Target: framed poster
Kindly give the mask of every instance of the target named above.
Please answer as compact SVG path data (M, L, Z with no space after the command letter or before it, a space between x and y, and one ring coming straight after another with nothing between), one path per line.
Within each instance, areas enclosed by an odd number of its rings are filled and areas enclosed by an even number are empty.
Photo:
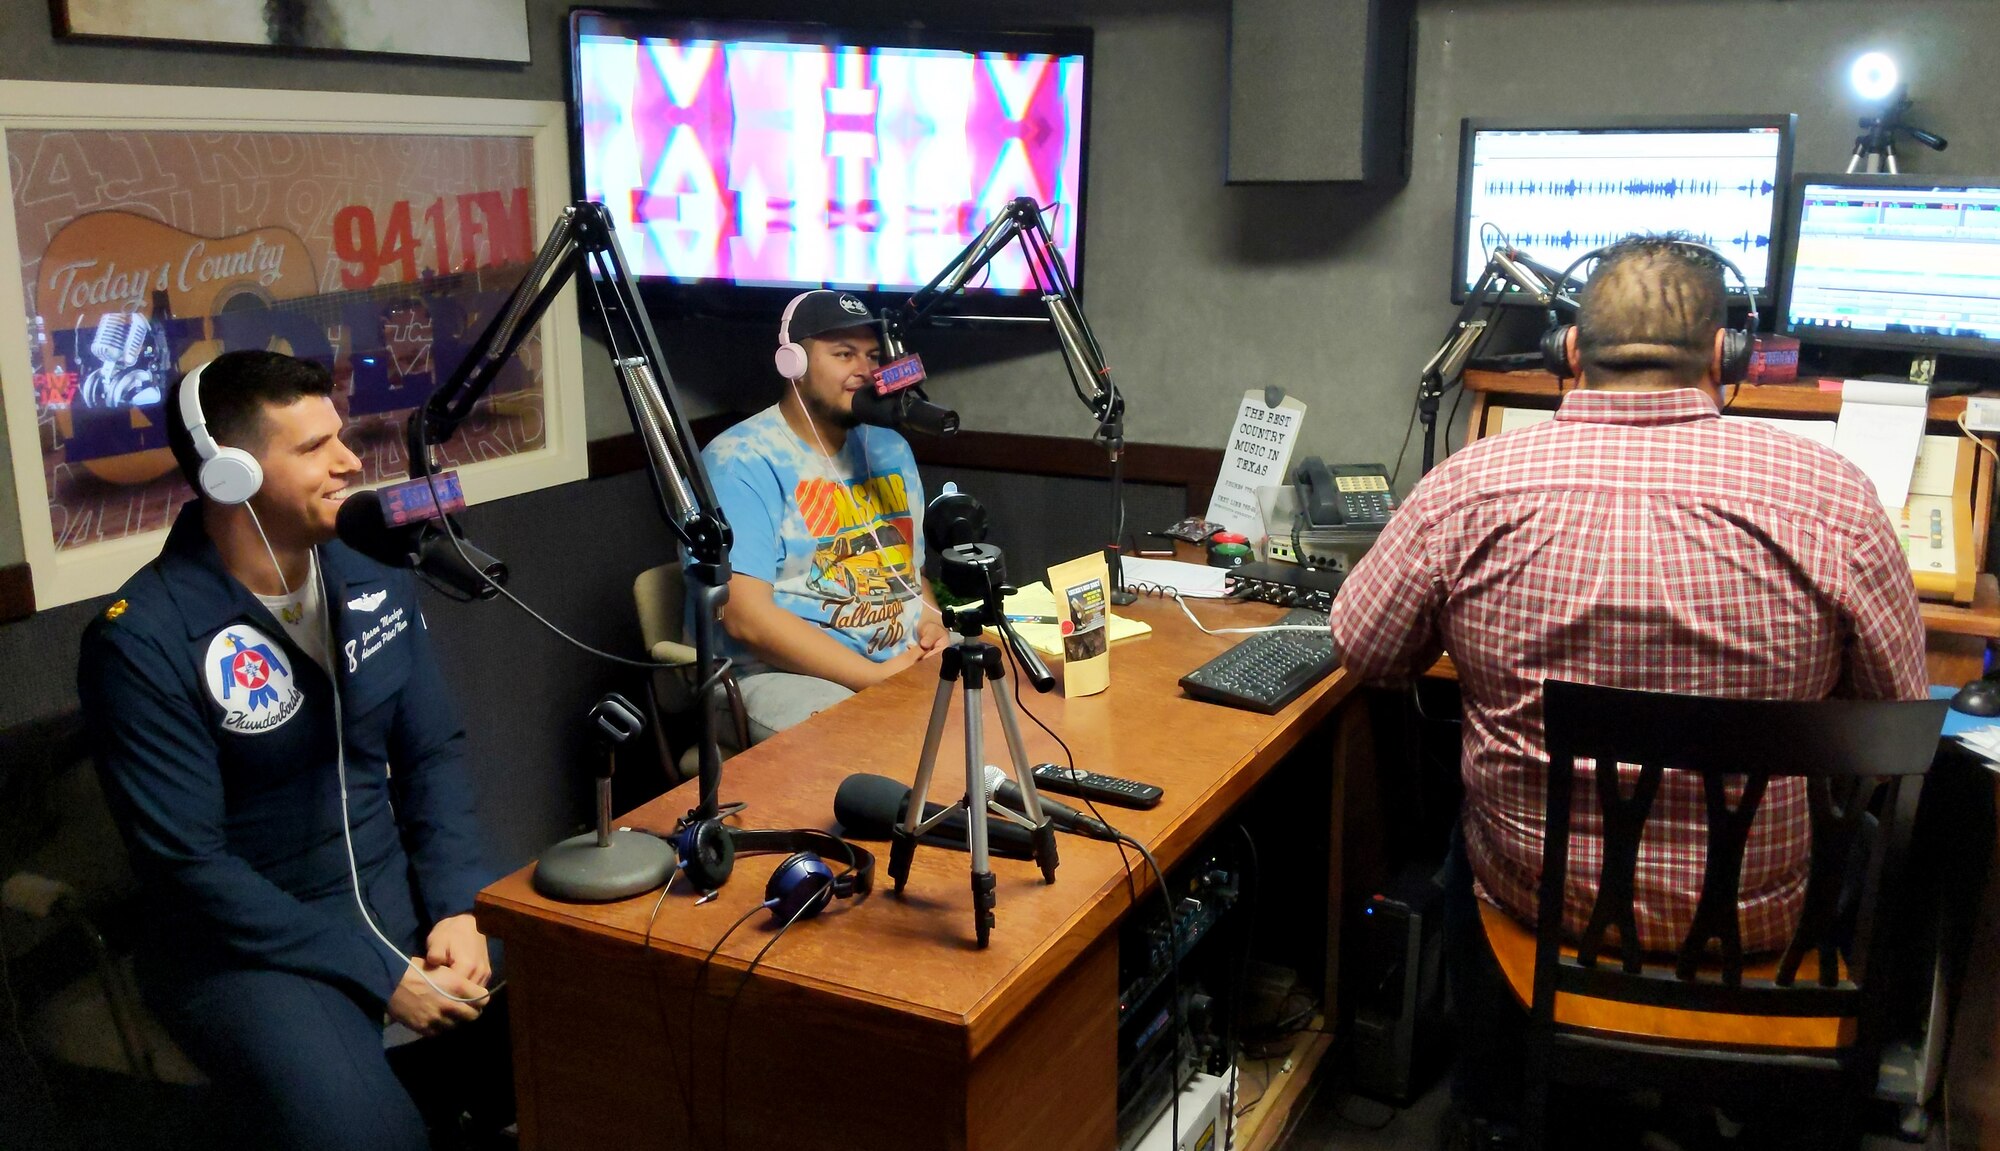
M525 0L424 0L419 4L388 0L173 0L55 0L56 31L66 37L177 41L185 43L267 46L292 49L386 53L529 62L528 22Z
M24 541L40 606L105 594L158 553L163 531L190 493L165 447L162 401L173 376L226 350L266 346L327 364L367 485L406 476L405 419L457 365L531 264L542 236L568 201L562 104L356 94L0 82L0 154L6 155L9 195L0 202L0 240L19 273L0 277L0 382ZM467 500L479 503L585 475L580 351L572 289L558 300L442 455L463 470Z

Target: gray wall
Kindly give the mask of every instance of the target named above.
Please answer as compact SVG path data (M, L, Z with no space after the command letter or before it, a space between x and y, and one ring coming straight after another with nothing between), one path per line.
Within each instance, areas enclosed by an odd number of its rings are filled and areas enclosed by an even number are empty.
M2000 172L2000 96L1980 55L2000 41L2000 5L1984 0L1467 0L1420 5L1413 180L1401 191L1222 186L1227 5L1221 0L986 0L745 4L710 0L717 14L883 18L898 13L935 22L1091 23L1098 29L1085 290L1089 315L1130 400L1130 440L1217 446L1242 388L1280 382L1310 404L1304 447L1337 459L1385 459L1394 453L1408 418L1416 373L1453 313L1446 294L1459 117L1466 115L1798 111L1801 167L1841 166L1855 130L1844 65L1866 45L1896 51L1912 78L1920 122L1952 138L1950 153L1911 156L1921 171ZM581 761L574 719L598 692L622 677L572 654L500 605L465 608L431 606L472 735L495 857L518 862L581 814ZM0 0L0 78L301 88L563 99L563 2L529 0L533 62L528 68L401 59L281 58L253 51L161 49L51 41L46 0ZM605 645L630 640L629 578L666 553L637 477L578 483L475 510L473 532L518 570L516 587ZM940 334L923 345L940 398L960 409L967 428L1080 436L1089 428L1042 336ZM670 324L664 328L674 375L701 409L755 409L774 396L764 326ZM94 605L81 605L0 629L0 725L71 703L75 636ZM592 436L622 432L625 423L602 355L585 355ZM1085 484L1062 500L1095 520L1102 492ZM983 475L990 500L1016 487ZM1024 555L1048 550L1038 540L1007 544Z

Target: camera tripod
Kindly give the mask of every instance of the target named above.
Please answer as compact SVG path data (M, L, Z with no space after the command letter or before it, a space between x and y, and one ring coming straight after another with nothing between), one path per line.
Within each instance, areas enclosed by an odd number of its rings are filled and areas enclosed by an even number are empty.
M892 829L888 871L899 894L905 886L920 835L959 809L966 811L976 938L979 947L986 947L995 921L996 883L989 864L988 809L1031 830L1035 857L1045 883L1053 883L1058 863L1056 832L1042 808L1024 748L1013 703L1002 682L1005 672L1002 649L981 637L989 615L1004 622L999 610L1001 588L994 587L982 605L971 609L951 608L944 612L946 624L962 638L941 654L942 667L915 780L900 824ZM963 799L927 819L922 817L956 684L964 699L966 793ZM1019 813L993 801L984 756L983 699L988 681L992 681L997 708L1024 811ZM996 553L984 545L970 546Z

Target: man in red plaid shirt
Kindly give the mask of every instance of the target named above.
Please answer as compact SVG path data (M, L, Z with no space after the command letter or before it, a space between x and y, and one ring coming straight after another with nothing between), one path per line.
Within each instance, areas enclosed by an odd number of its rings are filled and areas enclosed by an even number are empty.
M1479 441L1425 477L1345 584L1332 611L1331 631L1346 670L1369 680L1409 676L1449 651L1464 695L1462 854L1453 852L1464 892L1446 923L1460 967L1454 986L1500 1004L1459 1002L1461 1011L1500 1010L1499 1037L1474 1021L1467 1044L1505 1043L1521 1017L1485 944L1470 891L1533 926L1542 853L1544 741L1540 685L1549 678L1642 690L1740 698L1924 698L1924 637L1911 577L1894 528L1865 475L1828 447L1759 422L1719 418L1717 390L1726 302L1721 267L1709 250L1673 238L1633 237L1606 251L1585 291L1569 353L1578 382L1550 422ZM1637 922L1645 949L1676 950L1689 925L1700 889L1705 821L1698 780L1670 775L1653 809L1637 870ZM1740 889L1745 950L1781 949L1796 921L1807 871L1808 819L1801 781L1773 782L1753 827ZM1584 787L1577 802L1566 920L1579 931L1594 897L1601 846L1595 796ZM1510 1083L1483 1090L1476 1055L1469 1050L1453 1094L1474 1111L1507 1111L1519 1093Z

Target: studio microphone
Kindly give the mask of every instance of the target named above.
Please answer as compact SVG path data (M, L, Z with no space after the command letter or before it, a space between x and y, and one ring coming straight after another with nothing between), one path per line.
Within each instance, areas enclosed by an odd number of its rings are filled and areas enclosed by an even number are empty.
M1111 842L1118 842L1121 836L1107 824L1038 792L1037 797L1041 808L1054 826L1063 831ZM989 764L985 767L989 797L1019 812L1025 813L1024 797L1018 784L997 766Z
M435 504L406 516L399 514L402 504L393 494L387 502L379 491L366 490L353 493L343 501L336 518L336 537L351 548L390 567L415 570L446 585L467 598L492 598L509 575L505 564L463 540L464 557L439 523Z
M880 395L871 384L856 391L853 398L852 411L857 420L870 425L901 430L908 430L930 435L954 435L960 426L957 412L931 402L916 387L908 388L887 396Z
M911 788L900 781L873 774L859 773L848 776L838 786L833 805L834 815L846 835L856 838L889 839L893 828L900 825L909 803ZM1033 837L1026 829L1002 820L988 821L989 851L1006 858L1034 859ZM967 848L968 827L966 811L956 811L920 837L920 842L962 850ZM925 803L923 818L927 819L946 809L942 804Z

